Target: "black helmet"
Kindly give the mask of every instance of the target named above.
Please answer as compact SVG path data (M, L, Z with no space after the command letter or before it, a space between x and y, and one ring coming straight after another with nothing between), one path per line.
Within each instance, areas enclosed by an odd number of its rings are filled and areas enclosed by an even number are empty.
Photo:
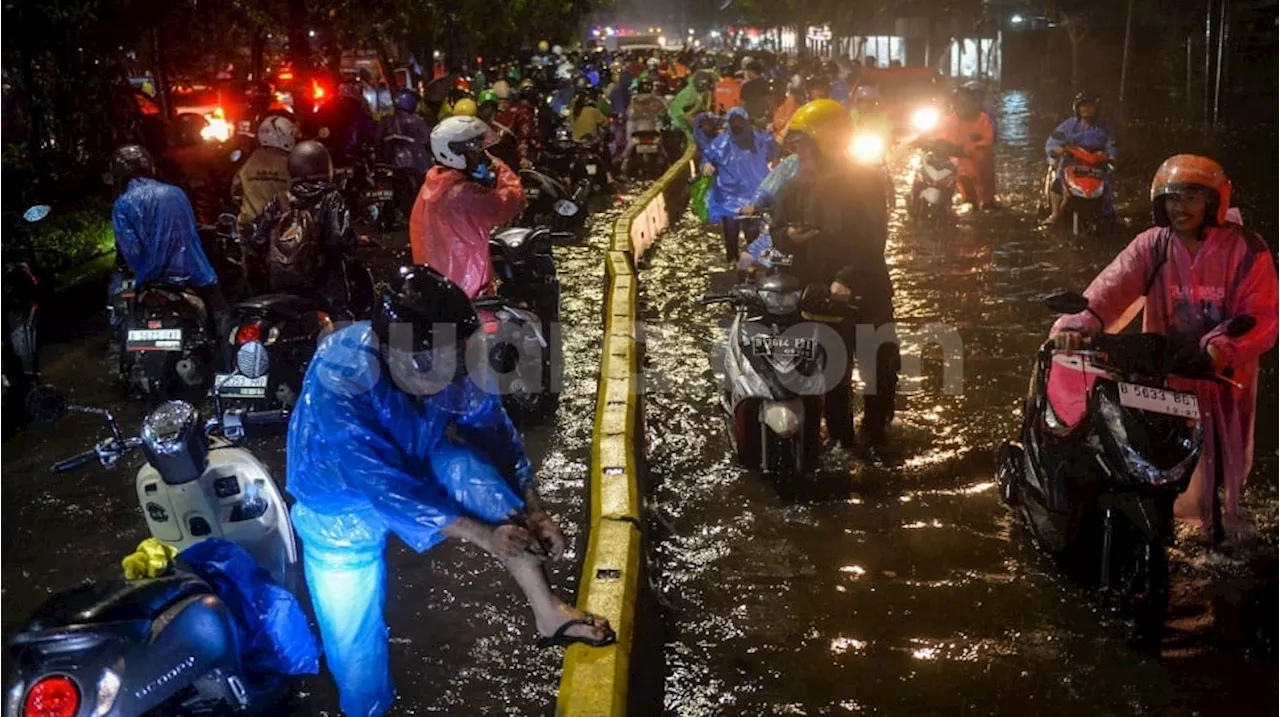
M420 100L418 93L410 89L402 88L395 93L393 104L396 109L411 113L416 111Z
M651 94L653 91L653 82L645 77L636 81L635 86L635 94Z
M1080 106L1083 104L1093 104L1096 108L1100 110L1100 101L1097 95L1086 91L1081 91L1073 98L1072 105L1073 113L1078 117L1080 113Z
M447 346L436 346L435 328L446 323L456 326L455 338L459 345L471 337L480 327L480 322L465 292L457 285L427 265L403 266L398 275L392 279L375 305L371 321L373 329L383 346L404 349L416 354ZM392 329L397 325L411 328L406 332L405 328ZM407 346L403 344L407 337L411 343Z
M715 86L715 81L713 77L710 73L703 73L695 77L694 84L694 88L700 92L704 92L712 90Z
M140 145L131 144L119 147L113 154L110 164L110 172L117 186L123 188L130 180L140 177L152 177L155 173L155 163L149 151Z
M316 179L331 180L333 176L333 165L331 156L327 148L318 141L309 140L298 143L289 154L287 165L291 177L295 180L311 180Z

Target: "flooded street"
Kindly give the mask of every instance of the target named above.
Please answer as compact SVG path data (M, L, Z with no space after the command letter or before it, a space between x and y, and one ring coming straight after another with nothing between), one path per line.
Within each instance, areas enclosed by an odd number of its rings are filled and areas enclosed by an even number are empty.
M396 714L545 714L555 702L562 651L535 648L536 634L527 605L506 571L476 548L446 543L420 556L396 540L389 540L387 621L391 632L391 667L399 693ZM98 417L72 414L56 425L32 425L3 444L4 638L10 638L26 618L48 595L90 579L121 578L119 561L148 535L133 488L141 454L126 457L114 471L93 465L73 474L57 476L48 471L51 463L86 449L108 433ZM538 488L549 511L559 520L570 543L565 560L549 564L552 586L572 603L576 589L588 522L588 466L598 367L603 268L602 258L616 219L633 197L605 197L589 219L584 241L555 247L559 276L565 288L562 314L566 366L560 407L553 422L529 428L524 434L538 473ZM123 402L108 361L106 320L95 318L46 343L42 357L47 380L64 391L72 402L112 408L128 435L135 435L146 409L140 404ZM336 694L327 675L302 680L291 708L298 715L338 715ZM404 234L382 238L384 249L366 257L379 280L409 258ZM283 486L285 456L282 436L252 438L248 444ZM101 302L100 292L85 299Z
M708 354L724 341L727 310L694 302L723 266L720 235L688 218L660 243L642 278L642 310L645 323L651 569L665 620L665 711L671 715L968 714L1273 714L1277 687L1274 658L1277 488L1276 355L1263 358L1255 466L1242 503L1261 536L1232 554L1179 545L1173 552L1173 606L1161 659L1142 657L1125 643L1123 625L1056 572L998 497L994 482L995 448L1016 433L1034 355L1054 318L1038 301L1054 291L1081 290L1132 236L1148 225L1147 186L1156 167L1169 154L1187 151L1215 155L1231 173L1245 217L1275 246L1274 119L1246 136L1200 137L1155 123L1117 123L1121 159L1116 194L1127 228L1099 240L1055 235L1038 228L1035 211L1044 168L1043 141L1061 116L1033 113L1033 96L1012 92L999 97L999 212L960 216L953 231L927 231L906 224L901 195L910 180L900 165L888 250L898 321L907 330L938 323L954 326L964 341L963 392L944 393L938 348L925 349L922 380L902 380L888 466L829 461L813 481L785 490L733 462ZM906 341L902 353L920 355L920 347Z

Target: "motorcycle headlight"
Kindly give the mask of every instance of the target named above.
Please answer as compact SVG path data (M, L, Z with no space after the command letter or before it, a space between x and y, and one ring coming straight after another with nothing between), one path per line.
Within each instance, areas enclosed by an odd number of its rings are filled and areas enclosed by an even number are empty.
M921 107L914 112L911 118L911 124L914 129L920 132L925 132L934 129L940 121L941 117L940 112L935 107Z
M883 160L886 148L886 143L883 136L873 133L858 133L853 139L849 149L851 157L858 163L871 165L880 164Z
M789 291L783 292L762 290L758 293L767 311L773 315L788 315L794 313L799 307L801 292L797 291Z
M1101 387L1094 392L1099 434L1105 451L1113 460L1124 466L1126 473L1122 478L1154 486L1169 486L1181 483L1183 489L1198 461L1203 437L1203 427L1200 421L1127 408L1120 404L1113 387Z
M208 124L200 130L201 138L207 141L226 142L232 137L232 126L224 118L211 114L206 117Z

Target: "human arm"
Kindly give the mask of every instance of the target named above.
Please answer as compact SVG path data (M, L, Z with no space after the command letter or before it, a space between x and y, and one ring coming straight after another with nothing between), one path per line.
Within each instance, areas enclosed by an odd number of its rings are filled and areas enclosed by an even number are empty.
M1048 157L1052 158L1061 154L1062 148L1068 144L1068 135L1071 124L1074 120L1069 119L1061 123L1050 135L1046 141L1045 146L1045 152Z
M1251 363L1277 344L1277 307L1279 301L1276 272L1270 253L1256 236L1252 239L1259 248L1252 256L1252 263L1237 286L1228 288L1228 293L1235 298L1229 307L1225 320L1202 338L1201 345L1213 356L1216 368ZM1231 319L1241 316L1252 316L1256 323L1252 329L1240 336L1232 337L1227 335L1227 327Z
M1168 252L1167 243L1158 241L1160 233L1167 230L1153 229L1137 236L1090 284L1083 294L1089 299L1090 311L1060 317L1052 327L1051 336L1067 331L1093 333L1098 332L1117 333L1130 323L1145 303L1144 289L1155 264L1157 250Z

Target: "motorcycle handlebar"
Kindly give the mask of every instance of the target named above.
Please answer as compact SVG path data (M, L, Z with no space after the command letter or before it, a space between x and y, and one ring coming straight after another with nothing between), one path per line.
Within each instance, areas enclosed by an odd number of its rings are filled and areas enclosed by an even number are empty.
M287 409L281 409L277 410L253 411L244 413L241 420L246 427L258 427L276 425L287 423L289 419L290 413Z
M91 449L54 464L51 468L51 471L58 474L66 473L74 471L92 462L97 461L98 457L96 450Z

